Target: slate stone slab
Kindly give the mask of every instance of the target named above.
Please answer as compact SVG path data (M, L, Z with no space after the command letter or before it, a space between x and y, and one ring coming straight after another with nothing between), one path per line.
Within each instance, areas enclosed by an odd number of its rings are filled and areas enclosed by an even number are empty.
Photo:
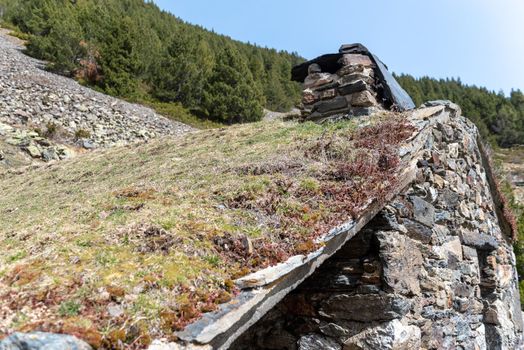
M1 341L0 342L0 350L92 350L92 348L86 343L75 337L68 335L37 332L32 333L15 333Z
M420 223L407 219L403 219L402 223L407 229L407 235L411 238L422 242L427 244L431 242L433 235L433 231L428 227Z
M402 111L414 109L416 107L413 101L406 91L404 90L393 76L388 70L385 64L380 61L377 56L371 54L377 66L376 72L379 80L383 82L385 91L386 98L388 98L399 111Z
M493 251L498 249L499 245L498 241L493 237L486 234L477 233L469 232L460 232L460 238L463 244L467 246L473 247L479 250L484 251Z
M333 297L322 303L321 314L327 317L362 322L383 321L401 318L408 313L412 303L407 299L399 295L391 294L379 295L375 294L357 295L340 294Z
M435 208L429 203L423 199L415 196L410 199L413 204L413 216L416 221L425 225L429 227L432 227L435 221Z
M299 341L299 345L298 350L317 350L321 349L326 350L341 350L341 346L333 340L316 334L307 335L302 337Z
M367 84L362 80L355 81L357 82L347 84L338 88L338 92L342 95L347 95L366 90L367 88Z
M393 231L387 232L377 232L376 236L380 244L380 256L383 263L383 280L389 289L388 291L397 293L408 296L420 294L420 277L423 258L421 253L414 241L399 233Z
M321 101L314 105L314 109L313 109L315 112L324 113L335 110L339 110L347 107L348 104L346 98L341 96L340 96L328 101Z

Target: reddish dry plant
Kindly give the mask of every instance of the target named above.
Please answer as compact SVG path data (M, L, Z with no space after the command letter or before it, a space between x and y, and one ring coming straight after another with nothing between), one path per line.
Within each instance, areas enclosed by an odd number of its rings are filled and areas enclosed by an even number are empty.
M518 242L518 227L516 218L512 210L508 200L504 193L502 191L500 182L496 179L494 179L495 188L496 196L499 198L500 210L504 220L507 224L509 226L511 237L514 242Z
M373 202L383 202L396 186L397 180L396 176L400 162L395 146L410 136L415 128L398 117L362 129L353 134L322 136L313 145L302 150L306 159L322 163L322 171L314 172L312 176L319 182L318 188L303 187L297 180L301 174L311 175L301 166L278 166L257 168L249 173L254 176L261 174L270 175L273 179L265 192L259 196L248 193L239 193L227 202L230 208L243 209L268 218L270 233L251 242L253 249L247 249L244 237L237 237L227 233L213 238L215 252L234 270L238 270L232 278L237 278L252 271L282 262L294 255L306 254L320 247L314 240L351 217L358 217L366 206ZM25 331L38 330L72 334L101 349L139 349L147 347L154 335L148 333L147 328L141 329L126 326L128 319L126 315L113 319L105 311L109 302L89 299L82 300L79 316L92 321L92 327L83 329L59 318L26 326ZM162 311L159 315L163 334L172 334L200 318L203 313L214 311L219 305L228 301L238 293L232 281L227 280L222 287L217 285L195 290L183 285L174 286L182 300L176 308ZM44 304L52 309L57 308L62 301L73 298L81 283L67 286L68 290L54 290L38 295L27 293L27 298L20 300L20 293L0 296L0 300L12 310L18 310L25 306L40 305ZM130 188L114 193L117 198L132 201L144 201L155 197L155 191ZM17 286L23 285L38 277L32 273L25 273L23 268L18 268L4 278L10 285ZM141 233L141 239L152 239L155 247L160 246L156 240L167 235L164 231L146 230ZM108 292L118 301L125 296L125 291L108 288ZM106 328L109 324L114 329L108 334L102 335L99 330ZM158 287L154 280L147 279L151 289Z
M313 243L316 238L349 219L359 217L366 206L373 202L383 202L398 183L396 176L400 162L397 152L396 146L410 137L416 129L402 118L390 118L375 125L362 128L354 134L346 135L323 135L309 147L303 151L306 158L323 163L324 170L313 174L320 184L318 190L303 189L296 181L297 173L291 174L287 171L278 174L262 195L258 196L244 192L240 193L228 202L230 208L244 209L273 218L278 218L278 224L270 227L271 233L254 241L254 252L248 256L239 239L227 234L227 238L217 238L214 243L218 253L227 261L235 262L242 261L243 265L252 270L276 264L294 255L308 253L318 248L318 244ZM291 210L286 207L286 200L291 198L296 206ZM224 239L229 243L224 244Z
M97 49L90 44L82 40L79 44L82 49L85 53L84 57L78 60L80 66L74 73L75 79L84 80L89 82L93 84L97 83L103 80L103 76L101 72L101 69L98 64L98 61L100 57L100 54Z
M139 328L128 325L129 317L125 314L117 318L112 317L105 311L110 302L121 302L126 297L126 291L122 288L108 285L106 289L111 296L111 300L102 300L87 298L81 300L78 314L74 317L59 317L55 311L64 301L73 300L81 285L81 280L76 282L44 291L25 290L21 294L19 289L10 291L0 296L0 301L2 305L13 313L28 307L32 309L45 308L55 316L27 324L17 330L23 332L39 331L74 335L88 343L96 349L144 349L150 344L152 335L149 333L147 324ZM218 305L229 301L238 291L232 282L227 282L221 287L217 286L207 290L195 290L187 286L180 286L176 287L183 300L176 309L163 311L159 316L162 324L162 330L167 334L172 334L200 318L203 313L214 311L218 308ZM77 319L90 320L91 326L79 326ZM148 281L151 288L158 287L152 277L143 277ZM113 330L103 336L100 330L107 329L109 324ZM5 337L5 333L0 336Z
M500 215L503 215L500 219L504 221L510 231L509 233L513 242L518 242L518 227L516 218L512 210L508 200L501 188L501 184L499 179L495 178L495 174L492 159L485 146L480 142L480 149L486 160L487 164L485 164L487 169L487 173L492 179L495 195L494 194L495 203L499 205Z
M379 149L383 147L399 145L411 136L416 129L414 126L401 117L391 117L377 124L360 129L355 136L356 141L355 146L360 148L373 149Z

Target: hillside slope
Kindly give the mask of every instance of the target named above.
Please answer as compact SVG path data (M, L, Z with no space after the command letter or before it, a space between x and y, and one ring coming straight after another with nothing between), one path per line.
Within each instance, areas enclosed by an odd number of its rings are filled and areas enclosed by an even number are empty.
M145 100L153 104L161 102L165 103L180 104L202 117L224 123L246 122L260 120L263 107L280 111L287 111L299 101L300 87L289 79L291 67L303 60L298 55L239 42L227 37L184 22L170 13L162 11L151 1L137 0L84 0L80 1L58 0L0 0L0 14L4 15L3 20L19 29L28 40L28 51L32 56L49 61L48 68L62 74L73 76L110 94L132 99Z
M160 136L169 137L177 137L194 129L184 124L167 119L148 108L105 95L80 85L71 79L44 71L44 63L22 54L24 46L22 41L9 35L7 30L0 29L0 170L10 169L44 162L69 158L78 153L97 148L147 141Z
M115 341L113 332L132 321L139 327L144 342L151 336L165 336L229 299L237 292L233 279L284 260L293 255L309 252L318 246L314 239L351 216L357 216L367 203L383 198L393 184L399 167L396 145L411 135L414 129L397 115L378 115L360 125L358 120L340 122L327 126L305 123L262 122L250 125L192 133L177 139L154 140L148 144L95 151L70 160L32 169L16 175L4 174L0 179L3 194L0 198L0 306L0 333L6 334L16 330L41 329L75 334L96 344Z
M52 128L57 137L70 144L74 143L76 138L86 140L93 148L144 140L157 136L180 135L193 129L181 123L169 120L157 114L151 109L123 101L100 93L80 85L73 80L43 70L44 63L31 58L22 53L23 47L21 41L8 35L8 31L0 29L0 122L12 125L17 125L31 130L38 129L44 133Z

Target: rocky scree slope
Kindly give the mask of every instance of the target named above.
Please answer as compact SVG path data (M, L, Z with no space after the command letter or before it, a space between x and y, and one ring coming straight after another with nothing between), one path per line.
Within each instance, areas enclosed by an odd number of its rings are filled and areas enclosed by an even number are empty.
M33 159L47 160L68 158L72 153L70 147L56 145L61 144L87 149L115 146L138 141L143 141L159 136L176 136L192 130L189 126L166 119L148 108L123 101L100 93L80 85L73 80L44 71L45 63L22 54L23 46L21 41L8 35L8 31L0 28L0 145L4 143L21 148ZM13 163L24 162L22 157L8 150L0 156L0 161L14 158Z

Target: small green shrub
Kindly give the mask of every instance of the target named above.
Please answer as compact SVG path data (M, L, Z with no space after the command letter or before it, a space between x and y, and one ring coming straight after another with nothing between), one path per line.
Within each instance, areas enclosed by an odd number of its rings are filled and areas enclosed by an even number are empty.
M209 255L204 258L205 261L214 267L218 267L220 263L221 260L219 256L215 255Z
M22 259L26 257L27 255L28 254L24 251L20 251L14 254L7 258L8 262L12 263Z
M192 126L199 129L205 129L220 128L225 125L211 120L205 119L196 115L187 109L183 107L180 103L171 103L152 101L139 100L135 101L148 106L153 109L158 113L172 120L178 121L185 124Z
M311 192L317 192L320 188L320 184L318 180L313 178L306 178L302 180L300 184L301 189Z
M52 138L56 136L57 132L57 126L56 124L52 122L48 122L46 125L46 130L44 136L50 138Z
M78 139L83 139L88 138L92 135L91 134L88 130L82 129L77 129L75 132L75 138Z
M60 316L65 317L70 317L78 315L80 310L81 306L77 301L71 300L66 300L60 304L59 309L58 311Z

